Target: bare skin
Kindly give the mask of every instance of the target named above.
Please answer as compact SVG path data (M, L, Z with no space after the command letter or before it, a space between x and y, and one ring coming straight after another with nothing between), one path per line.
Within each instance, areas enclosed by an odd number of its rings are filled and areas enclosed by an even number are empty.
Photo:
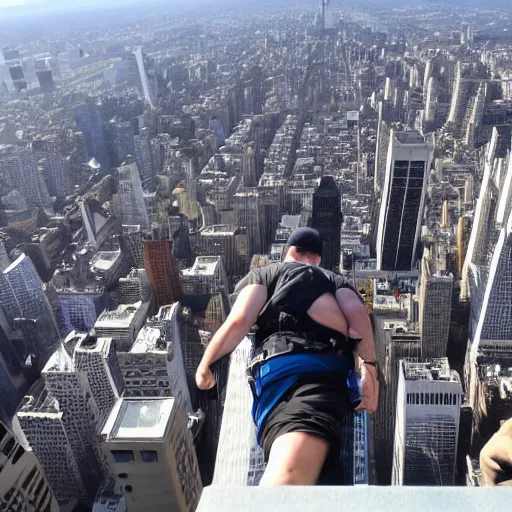
M283 485L314 485L319 476L329 450L328 442L317 436L302 432L291 432L277 438L271 448L268 465L260 485L270 486ZM245 287L240 293L226 321L217 331L206 349L196 373L196 383L199 389L211 389L215 384L215 379L210 369L212 363L233 351L250 330L267 300L267 289L261 285L253 284ZM359 367L363 367L362 359L375 361L375 351L371 326L366 310L352 289L339 290L335 297L327 293L321 296L307 312L316 322L355 338L362 338L357 350L360 356ZM321 258L314 254L297 252L295 247L291 247L284 261L319 266ZM364 393L364 371L363 373L363 395Z

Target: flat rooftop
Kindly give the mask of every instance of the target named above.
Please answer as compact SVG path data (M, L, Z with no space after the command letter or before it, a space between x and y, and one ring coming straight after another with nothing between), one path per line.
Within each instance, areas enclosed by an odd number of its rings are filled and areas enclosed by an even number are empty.
M130 348L130 353L137 353L141 354L145 353L149 351L158 350L157 345L162 336L162 331L158 328L148 326L144 326L139 333L131 349Z
M450 369L448 358L437 358L426 362L417 363L405 361L402 363L404 366L404 371L406 380L414 380L448 382L460 382L458 374Z
M133 304L121 304L116 310L108 311L104 311L98 318L94 326L96 328L114 328L118 327L120 328L129 326L137 312L142 307L142 302L140 301Z
M173 412L174 402L174 398L168 398L162 399L120 399L112 411L105 425L103 433L109 435L109 440L160 439L164 437Z
M197 257L192 267L187 269L182 269L182 276L208 275L214 275L217 267L220 261L220 256L205 256L203 257Z
M398 142L402 144L425 144L425 138L421 134L417 132L412 131L410 132L394 132L394 135Z

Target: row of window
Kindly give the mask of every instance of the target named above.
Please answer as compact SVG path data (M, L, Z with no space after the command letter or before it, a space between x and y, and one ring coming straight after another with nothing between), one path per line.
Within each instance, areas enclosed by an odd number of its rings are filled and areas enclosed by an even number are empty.
M407 404L412 405L458 405L460 401L459 396L460 395L448 393L407 393Z
M133 450L111 450L111 453L114 459L118 463L131 463L135 461L134 454ZM158 453L153 450L140 450L140 457L143 463L154 463L158 462Z

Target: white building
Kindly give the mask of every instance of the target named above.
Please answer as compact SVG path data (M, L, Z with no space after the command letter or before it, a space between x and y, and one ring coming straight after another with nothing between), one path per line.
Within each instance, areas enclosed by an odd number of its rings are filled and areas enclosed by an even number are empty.
M401 360L399 364L399 376L397 401L392 480L392 485L422 485L443 486L454 485L462 392L459 374L450 369L447 358L434 359L427 363L414 363Z
M192 436L187 427L187 416L184 409L172 398L120 399L114 408L102 432L103 449L118 484L122 486L126 499L127 509L131 512L162 511L187 512L195 510L202 490L200 475Z

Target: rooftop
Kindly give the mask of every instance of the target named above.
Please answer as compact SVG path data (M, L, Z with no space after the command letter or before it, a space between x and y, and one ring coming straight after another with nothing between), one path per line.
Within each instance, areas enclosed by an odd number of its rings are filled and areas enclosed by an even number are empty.
M394 131L394 135L397 141L402 144L425 144L425 139L420 133L412 131L408 132L402 132Z
M159 399L120 399L116 405L112 410L103 430L103 434L108 436L109 440L157 439L161 439L165 437L166 432L173 410L174 402L174 398Z
M203 256L201 257L197 257L192 267L182 271L183 276L206 275L214 275L216 269L220 262L220 256Z
M235 235L238 230L238 227L232 225L226 224L220 224L218 225L211 225L206 227L200 232L201 236L231 236Z
M449 362L447 358L436 358L427 362L415 363L404 361L403 362L404 371L406 380L425 380L432 381L455 382L460 382L460 380L457 373L450 370Z
M104 311L98 318L95 324L96 329L97 328L128 327L131 323L134 317L143 303L140 301L133 304L121 304L116 310L110 311Z
M159 328L145 326L140 331L130 351L132 353L144 353L155 350L165 350L166 344L162 332Z

